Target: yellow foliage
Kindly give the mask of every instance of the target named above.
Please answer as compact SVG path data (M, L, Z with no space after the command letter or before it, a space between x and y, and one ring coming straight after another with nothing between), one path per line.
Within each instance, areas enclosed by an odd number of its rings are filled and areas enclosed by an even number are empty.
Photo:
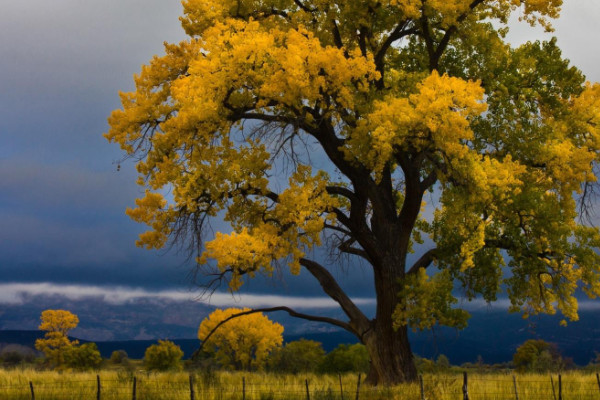
M35 348L45 354L47 362L56 367L62 367L65 363L65 356L72 347L78 344L78 341L70 341L67 335L69 331L77 326L79 322L78 316L66 310L44 310L41 315L41 323L38 328L46 332L43 339L37 339L35 343Z
M151 249L163 248L170 238L198 245L197 262L213 266L228 279L231 291L241 288L243 276L272 275L277 265L287 264L296 275L306 255L336 235L342 236L342 251L361 255L377 269L393 255L404 261L407 253L421 251L414 245L435 242L435 265L443 272L436 278L405 276L412 269L402 261L392 267L395 291L404 288L398 302L410 307L395 316L426 328L436 320L455 323L458 319L429 314L419 304L436 304L448 312L453 296L432 296L444 279L459 281L470 298L480 295L492 302L500 288L506 286L514 309L529 313L561 311L569 320L578 318L574 292L579 286L590 296L600 295L600 232L578 222L577 202L596 179L594 168L600 159L600 85L585 84L582 74L562 58L555 40L512 48L504 40L508 18L515 12L524 20L551 29L551 20L558 17L563 0L426 0L344 1L322 0L185 0L182 24L190 38L178 44L167 44L164 56L153 58L135 78L136 90L121 94L122 109L112 112L106 137L136 159L140 185L147 191L126 214L149 227L136 244ZM203 242L207 219L222 217L231 226ZM427 191L438 197L425 210L419 208ZM512 274L502 277L505 257Z
M283 326L270 320L261 313L253 313L244 316L233 318L217 328L204 345L204 348L214 352L218 360L224 367L239 370L262 370L270 352L283 344ZM217 309L201 322L198 332L198 339L203 340L222 321L238 313L250 311L250 309L229 308L224 310Z

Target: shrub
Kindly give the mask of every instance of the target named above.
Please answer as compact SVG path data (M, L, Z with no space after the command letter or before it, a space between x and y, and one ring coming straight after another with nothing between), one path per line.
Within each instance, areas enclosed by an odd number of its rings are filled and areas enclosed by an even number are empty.
M543 340L533 340L528 340L518 347L513 357L513 362L517 370L521 372L527 371L532 372L537 372L558 371L564 368L564 364L562 358L559 353L557 346L553 343L549 343Z
M159 340L157 344L149 346L145 352L144 363L149 370L157 370L161 371L170 370L179 370L182 368L181 364L181 360L183 356L183 352L180 348L172 342L167 340Z
M325 356L324 360L319 369L324 373L362 372L367 373L369 369L369 359L368 352L365 346L359 343L351 345L345 344L341 344L331 352Z
M123 364L127 363L128 359L128 355L126 351L124 350L116 350L111 353L110 361L114 364Z
M311 340L302 339L288 343L283 347L273 352L268 361L269 370L276 372L285 373L316 372L323 361L325 356L325 352L322 347L322 343Z
M74 346L68 349L65 354L65 361L66 365L74 369L85 370L92 369L98 367L102 361L102 358L95 343L87 343L80 346Z
M0 361L7 365L14 365L25 362L33 362L35 358L35 351L28 347L16 344L10 344L0 349Z

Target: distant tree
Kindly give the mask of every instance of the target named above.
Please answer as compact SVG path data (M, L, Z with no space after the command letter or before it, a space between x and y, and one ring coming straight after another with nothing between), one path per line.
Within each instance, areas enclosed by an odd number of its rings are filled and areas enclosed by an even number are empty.
M216 329L217 325L233 315L250 310L246 308L244 309L230 308L225 310L217 309L201 322L197 336L203 342L203 349L213 353L220 364L226 368L238 370L264 369L268 354L283 344L283 326L270 320L261 313L256 313L229 320ZM212 332L211 337L207 336Z
M365 373L369 371L369 355L367 349L364 345L358 343L353 345L341 344L327 355L326 356L320 368L321 372L326 373L360 372Z
M65 353L64 357L66 366L76 369L85 370L97 368L102 363L102 358L100 353L98 350L96 343L86 343L80 346L71 346Z
M513 357L513 362L516 369L521 372L529 371L530 372L538 372L555 371L560 370L564 367L562 358L556 345L542 340L536 340L532 339L525 342L517 348L516 352Z
M128 360L128 355L126 351L124 350L116 350L111 353L110 361L114 364L125 364Z
M321 343L313 340L299 339L301 340L289 342L283 347L274 351L269 358L268 363L269 370L277 372L297 374L303 372L316 372L326 356Z
M79 324L79 318L74 314L65 310L44 310L41 315L41 323L38 328L46 332L44 338L35 340L35 348L45 354L46 362L51 366L59 368L65 365L65 354L74 346L78 344L78 341L71 341L68 337L68 332Z
M178 370L182 368L181 361L184 353L180 348L172 342L167 340L159 340L157 344L149 346L145 352L144 361L145 366L150 370L157 370L161 371L170 370Z
M423 373L433 373L437 371L437 367L436 366L435 361L422 357L418 356L420 355L415 355L415 359L414 361L418 372L422 374Z
M0 349L0 361L6 365L14 365L25 362L30 362L34 361L35 357L35 351L29 347L24 346L16 344L10 344Z
M448 358L444 354L440 354L436 360L424 358L417 355L415 357L415 364L419 373L435 373L448 370L451 366ZM471 363L468 365L472 365Z
M600 353L596 351L594 353L594 357L591 358L589 363L585 368L586 370L591 371L599 371L600 369Z

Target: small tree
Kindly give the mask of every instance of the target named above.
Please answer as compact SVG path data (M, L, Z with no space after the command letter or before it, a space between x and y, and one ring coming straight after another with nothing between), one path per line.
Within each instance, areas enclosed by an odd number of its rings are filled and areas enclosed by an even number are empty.
M128 355L126 351L124 350L116 350L111 353L110 361L114 364L126 364L128 360Z
M303 372L315 372L323 361L325 356L325 352L321 343L313 340L300 339L300 340L287 343L285 346L274 351L268 361L268 366L271 371L283 373L290 373L295 374Z
M149 370L157 370L161 371L170 370L179 370L182 368L181 364L181 360L184 354L180 347L176 345L172 342L167 340L159 340L157 344L149 346L145 352L144 363Z
M345 344L341 344L326 356L320 368L321 372L328 373L359 372L366 373L369 369L369 355L365 346L359 343L351 345Z
M283 326L270 320L261 313L256 313L229 320L218 328L217 326L231 316L251 310L245 309L230 308L225 310L217 309L201 322L198 333L199 340L206 341L202 347L215 355L219 363L224 367L237 370L264 369L268 354L283 343ZM211 337L207 336L212 332Z
M78 344L78 341L71 341L68 337L68 332L72 329L76 327L79 322L78 316L66 310L44 310L41 315L41 323L38 328L46 332L44 338L36 340L35 345L36 349L44 353L48 364L55 367L61 367L65 365L65 354L74 346Z
M65 353L65 364L70 367L75 369L86 370L98 367L102 361L101 355L97 347L96 343L87 343L80 346L71 346Z
M554 371L562 369L563 365L562 359L556 345L542 340L536 340L530 339L517 348L516 352L513 357L513 362L517 371L523 372L527 371L534 372L539 372Z

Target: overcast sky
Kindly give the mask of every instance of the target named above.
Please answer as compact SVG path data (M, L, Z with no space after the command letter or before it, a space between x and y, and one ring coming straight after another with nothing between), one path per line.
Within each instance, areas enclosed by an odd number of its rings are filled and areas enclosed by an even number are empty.
M184 293L189 286L186 276L190 269L181 256L137 249L134 244L137 234L145 229L125 216L124 211L141 192L136 185L133 165L126 162L118 173L115 162L123 156L118 146L109 144L101 135L107 130L106 119L112 110L120 107L118 90L129 91L133 89L132 75L155 54L162 54L162 42L177 42L185 38L178 20L181 10L180 0L0 0L0 291L11 286L27 293L61 292L67 284L70 291L78 291L72 285L102 286L113 285L125 292L131 287L140 288L140 295L150 296L156 291L178 290ZM600 53L597 45L600 34L600 5L597 0L566 0L562 19L555 23L558 42L564 54L593 81L600 81ZM317 296L319 287L302 277L283 286L259 284L250 285L249 292L301 296ZM364 284L367 271L359 268L345 283L356 297L371 298L372 287ZM514 43L548 36L522 25L513 29L509 39ZM14 289L11 295L0 296L0 303L14 303Z

